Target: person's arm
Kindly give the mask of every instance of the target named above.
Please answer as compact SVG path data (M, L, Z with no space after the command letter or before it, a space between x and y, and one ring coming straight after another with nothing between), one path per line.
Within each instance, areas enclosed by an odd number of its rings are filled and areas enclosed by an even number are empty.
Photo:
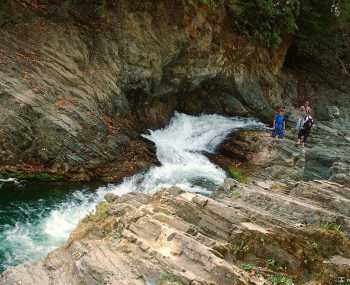
M285 131L286 127L286 121L284 119L283 124L283 128Z
M274 115L274 118L272 128L274 129L275 128L275 124L276 118Z
M301 127L304 128L304 124L305 124L308 118L307 114L302 121Z

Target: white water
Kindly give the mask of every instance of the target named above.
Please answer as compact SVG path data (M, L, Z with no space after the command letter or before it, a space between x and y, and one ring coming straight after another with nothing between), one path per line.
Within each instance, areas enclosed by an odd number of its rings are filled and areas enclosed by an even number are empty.
M226 173L207 159L202 152L214 152L216 146L231 132L236 129L263 125L251 119L227 118L217 115L204 115L197 117L176 113L169 126L164 129L152 131L144 137L154 142L157 148L157 156L162 165L158 167L153 167L143 174L139 174L124 179L124 182L118 185L110 185L106 187L101 187L95 192L77 191L68 199L41 213L36 210L35 217L31 217L29 208L21 209L29 218L16 222L15 226L11 226L0 232L0 240L8 251L5 257L5 266L16 264L29 260L35 260L45 255L53 249L63 244L67 239L70 233L82 218L93 211L97 203L103 200L104 195L109 192L121 195L133 191L142 191L147 192L156 191L163 187L176 185L187 191L208 193L210 188L222 184Z

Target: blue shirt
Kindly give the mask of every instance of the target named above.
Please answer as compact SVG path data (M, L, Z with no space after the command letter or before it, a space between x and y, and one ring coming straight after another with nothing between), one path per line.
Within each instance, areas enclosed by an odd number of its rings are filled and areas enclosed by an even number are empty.
M285 120L285 117L282 115L278 113L275 116L275 127L278 128L283 128L283 124Z

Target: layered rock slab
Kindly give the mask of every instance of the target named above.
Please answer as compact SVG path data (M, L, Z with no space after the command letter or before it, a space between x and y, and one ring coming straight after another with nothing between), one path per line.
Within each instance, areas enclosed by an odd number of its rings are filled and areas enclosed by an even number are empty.
M336 183L321 181L290 184L277 183L273 181L257 181L253 184L245 185L228 178L223 186L210 197L184 192L178 188L171 188L152 194L132 193L119 197L109 194L104 202L98 205L96 213L84 219L73 233L65 246L51 253L44 260L31 264L26 264L11 268L2 274L0 284L202 284L268 284L275 276L282 276L299 284L310 282L331 282L336 276L349 274L350 238L350 189Z

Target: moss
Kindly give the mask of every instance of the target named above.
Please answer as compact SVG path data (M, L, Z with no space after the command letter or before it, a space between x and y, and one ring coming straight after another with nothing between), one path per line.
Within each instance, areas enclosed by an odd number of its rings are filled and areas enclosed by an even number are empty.
M234 166L230 166L228 170L230 177L236 180L241 183L246 183L248 179L248 177L244 175L241 171L241 170Z
M254 266L250 264L242 264L241 268L246 271L250 271L254 269Z
M292 285L294 284L292 280L293 279L291 279L284 275L275 275L271 277L270 276L269 281L271 281L272 285Z
M240 192L233 190L232 189L228 195L232 198L236 198L237 199L241 197L241 196Z
M98 222L98 221L106 219L108 216L108 203L106 202L100 202L96 207L95 213L89 216L88 219L89 221Z
M122 238L123 225L118 222L120 221L113 216L108 214L108 202L100 202L96 207L95 212L91 214L86 217L80 222L78 226L72 233L69 240L69 243L76 240L80 240L88 236L95 238L104 238L108 236L113 239L117 240Z
M160 276L159 281L158 279L157 285L183 285L182 281L177 277L168 273L162 273Z

